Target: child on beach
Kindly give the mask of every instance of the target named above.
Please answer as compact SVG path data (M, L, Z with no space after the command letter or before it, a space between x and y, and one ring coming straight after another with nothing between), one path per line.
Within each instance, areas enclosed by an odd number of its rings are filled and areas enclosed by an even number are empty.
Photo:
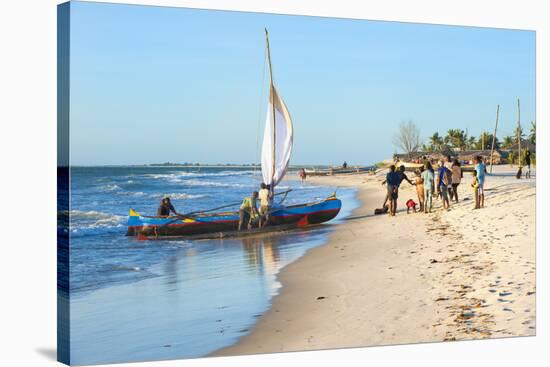
M473 181L472 181L471 185L473 189L474 193L474 199L475 205L474 209L479 209L480 200L479 199L479 182L475 171L473 171L472 174Z
M406 203L407 210L407 214L409 214L409 210L412 209L415 214L416 212L416 205L418 204L413 201L415 200L409 199Z
M477 163L474 168L476 174L478 185L477 193L479 202L477 206L483 208L484 206L484 186L486 170L486 167L481 156L477 156L476 159L476 163Z
M422 178L422 173L425 167L421 167L420 169L416 171L416 175L415 182L417 193L419 204L419 210L422 211L424 210L424 197L425 195L424 190L424 186Z

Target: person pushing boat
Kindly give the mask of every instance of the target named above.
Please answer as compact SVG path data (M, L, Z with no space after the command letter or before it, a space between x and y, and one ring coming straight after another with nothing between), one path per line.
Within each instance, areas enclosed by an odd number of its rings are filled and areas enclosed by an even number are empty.
M249 230L252 226L253 221L257 219L260 215L257 208L257 204L258 192L254 191L251 196L245 197L242 202L240 207L239 214L239 218L238 231L242 231L242 227L245 222L247 223L247 227Z
M272 194L265 183L262 183L258 195L260 201L260 205L259 214L260 214L259 227L261 228L267 224L269 220L269 210L271 206L272 198Z

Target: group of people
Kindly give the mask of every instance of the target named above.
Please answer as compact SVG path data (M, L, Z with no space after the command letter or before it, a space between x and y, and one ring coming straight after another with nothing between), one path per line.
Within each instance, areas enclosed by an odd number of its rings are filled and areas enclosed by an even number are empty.
M251 196L245 197L242 201L239 210L239 219L238 230L241 231L246 224L246 229L251 229L255 225L261 228L267 225L269 221L269 216L270 210L273 204L273 193L270 189L270 186L262 183L259 191L254 191ZM162 217L170 216L172 212L175 216L186 216L177 212L169 197L164 197L161 201L157 211L157 216ZM259 209L257 204L259 199L260 204Z
M273 193L269 185L262 183L259 191L254 191L251 196L245 197L242 202L239 211L239 220L238 229L240 232L245 224L247 229L251 229L256 223L260 229L269 223L269 215L273 200ZM259 210L257 204L258 198L260 202Z
M384 209L389 200L389 215L394 216L397 210L397 200L400 186L403 181L407 181L410 184L416 186L417 193L420 210L426 213L431 213L433 206L432 200L434 196L439 197L442 201L443 207L448 210L452 201L459 203L458 188L463 178L463 174L460 162L456 159L447 156L445 160L439 160L435 168L429 160L425 160L423 165L420 169L416 170L416 176L414 184L405 173L405 167L403 164L397 169L395 165L391 165L385 179L382 183L387 185L387 192L383 207ZM471 185L474 191L475 203L475 210L484 206L484 185L485 181L486 167L481 156L476 156L474 170L472 173L473 180ZM412 199L407 202L407 213L411 208L416 212L416 204Z

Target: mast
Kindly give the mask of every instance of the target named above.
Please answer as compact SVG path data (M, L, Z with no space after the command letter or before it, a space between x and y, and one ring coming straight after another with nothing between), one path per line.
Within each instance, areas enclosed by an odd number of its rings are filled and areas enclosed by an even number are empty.
M518 138L517 136L518 142L518 167L521 167L522 163L521 158L521 134L520 115L520 101L518 97L518 125L517 132Z
M273 136L272 159L272 180L271 191L274 192L274 184L273 186L274 181L276 165L276 131L275 108L275 95L273 83L273 77L272 66L271 62L269 41L267 28L265 28L266 46L267 44L268 61L270 76L270 92L272 108L272 128Z
M495 145L496 135L498 123L499 115L499 105L497 104L496 120L493 137L492 142L491 154L490 161L490 171L492 174L493 164L493 156Z

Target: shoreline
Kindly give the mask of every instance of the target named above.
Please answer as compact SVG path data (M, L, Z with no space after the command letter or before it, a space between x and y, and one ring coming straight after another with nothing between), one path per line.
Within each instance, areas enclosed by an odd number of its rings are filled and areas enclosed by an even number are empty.
M409 197L417 201L415 188L404 182L398 203L400 209L396 217L372 215L374 208L381 205L385 192L381 184L384 174L319 177L311 178L307 181L325 185L354 187L360 205L331 232L326 243L310 250L299 259L285 267L276 277L283 288L272 300L270 308L247 333L233 345L216 351L209 355L219 356L388 345L512 336L535 335L535 314L534 235L535 213L532 209L535 199L535 181L514 180L508 166L500 166L494 176L488 176L486 209L472 211L468 176L464 177L459 196L467 199L451 205L450 212L440 210L440 200L434 200L435 213L426 215L419 213L407 215L402 205ZM503 213L517 212L518 216L503 215Z

